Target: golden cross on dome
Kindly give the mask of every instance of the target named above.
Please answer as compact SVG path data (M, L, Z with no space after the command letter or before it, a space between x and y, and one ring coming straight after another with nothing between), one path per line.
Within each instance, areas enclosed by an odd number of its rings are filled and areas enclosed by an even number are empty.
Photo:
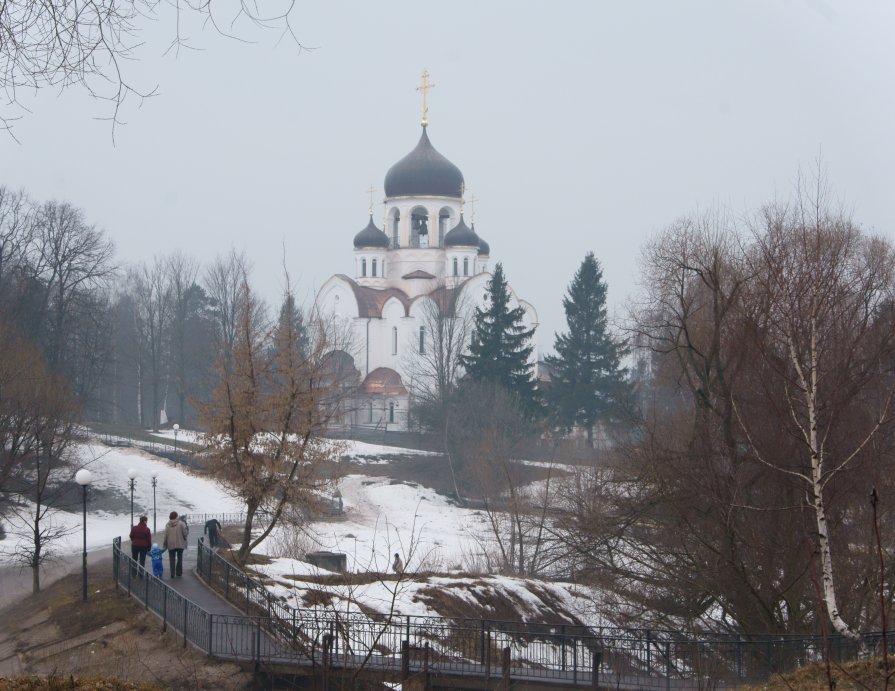
M422 91L423 96L422 117L421 125L425 128L428 124L428 120L427 91L430 89L435 87L435 83L429 83L429 73L426 69L422 74L422 84L416 87L416 91Z
M369 213L372 218L373 212L373 194L375 191L374 185L370 185L367 191L369 195Z
M480 200L473 193L470 198L471 212L471 221L473 225L475 222L475 203Z

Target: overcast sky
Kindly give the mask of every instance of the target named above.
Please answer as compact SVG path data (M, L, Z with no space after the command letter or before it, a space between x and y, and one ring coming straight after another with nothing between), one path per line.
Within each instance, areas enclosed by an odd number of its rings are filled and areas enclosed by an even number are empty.
M37 200L58 199L76 204L114 239L122 262L137 262L179 248L206 262L233 246L246 251L254 263L256 283L271 304L278 301L283 256L305 302L332 273L352 273L352 236L367 224L368 185L377 187L375 218L381 227L383 178L389 167L416 146L421 108L415 88L425 68L436 84L428 102L432 145L460 168L477 202L476 227L519 295L533 304L541 317L541 350L552 347L554 332L565 328L561 299L572 276L588 250L602 262L614 311L636 291L640 247L651 235L683 214L719 203L744 214L777 196L789 196L798 167L811 168L820 153L833 187L865 228L895 239L895 3L823 0L602 2L455 2L447 3L397 2L298 2L291 17L299 40L315 50L299 52L293 43L237 27L236 32L256 42L238 42L193 25L185 28L195 49L164 53L176 30L170 14L146 25L137 61L125 65L131 82L158 95L125 103L113 145L108 106L73 90L23 99L32 112L14 125L18 143L0 134L0 184L27 190Z

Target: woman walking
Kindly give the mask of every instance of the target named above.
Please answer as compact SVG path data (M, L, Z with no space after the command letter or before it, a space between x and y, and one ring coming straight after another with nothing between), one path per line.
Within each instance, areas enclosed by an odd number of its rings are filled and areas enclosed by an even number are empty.
M168 550L170 557L170 570L171 578L182 577L182 563L183 551L187 547L188 529L185 523L178 519L178 512L172 511L169 516L169 520L165 528L164 547Z

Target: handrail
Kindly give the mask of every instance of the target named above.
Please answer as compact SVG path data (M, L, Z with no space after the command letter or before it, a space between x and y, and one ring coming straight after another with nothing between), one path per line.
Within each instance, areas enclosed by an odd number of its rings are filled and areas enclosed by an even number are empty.
M840 636L767 635L763 636L711 635L685 635L667 630L607 627L590 628L572 623L538 624L516 621L400 615L380 615L338 611L332 607L294 608L276 597L262 584L209 548L202 539L199 544L197 570L203 580L246 614L263 614L269 621L270 630L288 640L320 640L325 631L333 635L333 654L360 654L368 656L376 651L396 651L404 642L419 649L431 643L439 668L464 671L473 667L490 671L498 662L498 650L511 649L515 665L524 667L534 677L555 678L570 674L574 680L596 675L617 677L634 675L680 683L688 679L709 678L716 684L766 679L770 674L821 659L826 648L838 660L852 659L879 646L882 633L869 633L864 636L864 647Z

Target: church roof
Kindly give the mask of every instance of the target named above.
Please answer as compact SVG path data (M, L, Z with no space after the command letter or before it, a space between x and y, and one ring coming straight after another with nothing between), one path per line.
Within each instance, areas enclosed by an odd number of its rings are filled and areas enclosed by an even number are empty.
M384 184L386 197L420 196L461 197L464 181L461 171L434 148L429 139L424 125L419 142L411 152L390 168L386 175Z
M358 233L354 238L354 248L388 248L389 244L388 238L383 231L376 226L371 215L367 226Z
M444 236L444 243L445 247L458 246L480 247L481 241L476 232L466 225L462 215L458 224Z
M402 279L434 279L437 277L423 270L418 269L402 276Z
M371 395L407 395L407 390L404 386L400 376L395 370L384 367L379 367L368 374L359 388L360 393Z
M405 317L408 313L410 299L402 290L395 288L378 289L360 285L344 274L337 275L349 284L355 296L358 307L358 317L368 318L366 317L382 318L382 310L389 299L394 297L402 304L405 310Z

